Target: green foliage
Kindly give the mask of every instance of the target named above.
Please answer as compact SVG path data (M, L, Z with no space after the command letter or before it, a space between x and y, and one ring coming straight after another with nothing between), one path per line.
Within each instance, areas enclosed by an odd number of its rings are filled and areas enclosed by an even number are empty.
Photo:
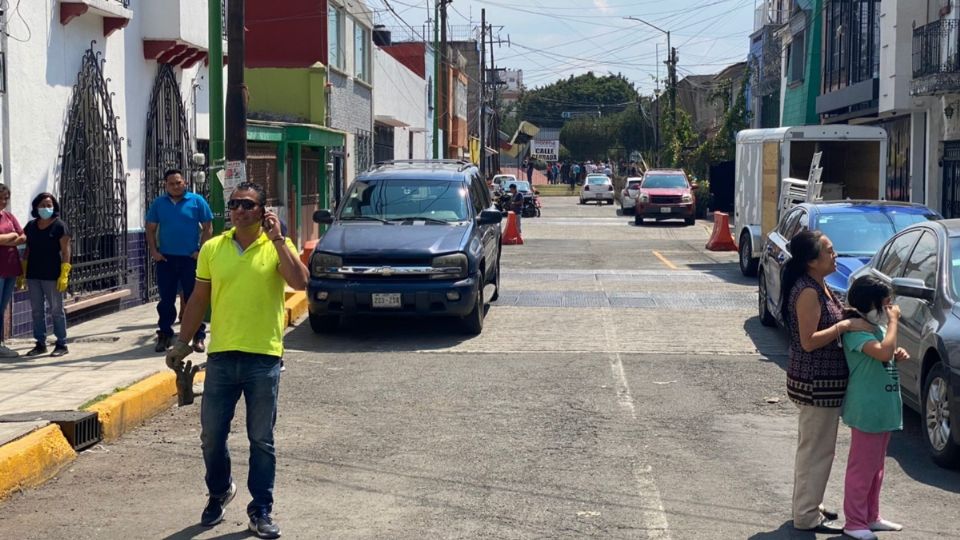
M560 135L561 144L570 150L571 157L578 160L587 159L595 160L606 156L608 151L616 141L616 117L611 117L596 119L580 119L569 122L562 128Z
M597 77L591 71L586 74L559 81L544 87L524 92L518 104L518 117L542 127L560 127L564 125L563 112L599 112L598 116L602 117L621 112L636 103L638 95L632 84L621 75L613 75Z

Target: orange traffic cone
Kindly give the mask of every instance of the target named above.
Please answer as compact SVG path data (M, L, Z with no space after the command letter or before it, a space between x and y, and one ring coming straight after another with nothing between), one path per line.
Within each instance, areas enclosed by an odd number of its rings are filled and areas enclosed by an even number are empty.
M729 218L728 214L721 212L714 212L714 228L712 234L705 247L709 250L714 251L737 251L737 247L730 233L729 226Z
M510 210L508 213L507 225L502 234L502 244L509 245L521 245L524 243L519 231L516 213Z

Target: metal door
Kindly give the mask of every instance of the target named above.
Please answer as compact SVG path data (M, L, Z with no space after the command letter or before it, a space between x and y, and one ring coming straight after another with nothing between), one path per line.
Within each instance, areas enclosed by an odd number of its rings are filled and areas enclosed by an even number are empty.
M167 64L159 64L148 112L145 146L145 163L143 181L144 210L158 197L164 193L164 172L171 169L182 170L184 179L189 185L192 181L190 163L191 145L185 111L179 85L172 67ZM159 298L156 277L156 266L148 252L144 249L144 263L146 270L146 283L143 291L144 301L150 301ZM202 193L206 189L206 185L190 187Z
M74 296L89 296L122 288L127 285L127 201L125 191L126 181L121 152L122 141L118 134L110 93L103 76L101 55L90 49L84 54L81 70L73 90L61 157L60 200L63 218L72 230L72 273L68 292Z
M941 211L944 217L949 219L960 217L960 141L945 141L943 152L943 167L942 198Z

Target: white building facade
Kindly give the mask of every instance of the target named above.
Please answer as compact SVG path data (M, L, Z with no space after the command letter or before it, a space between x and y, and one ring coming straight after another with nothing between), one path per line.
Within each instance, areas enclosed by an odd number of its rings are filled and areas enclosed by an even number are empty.
M376 161L387 159L428 159L427 122L429 117L427 100L428 96L427 81L390 54L379 47L374 47L374 77L378 84L374 87L373 94L376 145L375 154Z
M1 22L0 43L6 84L0 96L0 162L3 166L2 181L12 189L8 208L24 226L30 219L30 202L39 192L51 192L60 199L63 219L73 231L73 269L66 305L69 314L130 306L151 300L156 292L152 266L148 261L143 232L147 204L162 191L162 171L172 168L182 169L190 181L194 153L205 148L208 135L207 48L207 2L203 0L173 0L164 3L145 0L33 0L6 5ZM14 300L13 331L17 334L29 331L29 306L21 292ZM204 192L205 183L193 187Z

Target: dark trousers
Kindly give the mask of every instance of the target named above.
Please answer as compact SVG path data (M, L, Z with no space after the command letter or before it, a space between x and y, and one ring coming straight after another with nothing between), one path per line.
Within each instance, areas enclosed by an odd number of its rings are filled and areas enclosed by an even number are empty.
M166 261L157 261L157 282L160 298L157 308L159 317L158 324L159 332L166 336L174 336L173 325L176 320L177 312L175 305L179 290L183 291L184 301L188 300L194 289L196 277L196 260L189 256L179 256L165 255ZM195 336L196 339L205 339L205 324L202 323Z
M250 446L249 458L248 487L252 499L247 508L248 516L263 511L272 512L276 465L274 434L277 412L280 371L280 357L234 351L219 353L211 353L208 357L201 407L201 437L203 457L206 469L205 480L210 496L221 496L229 490L232 480L230 455L227 442L237 403L242 393L245 400L247 434Z

